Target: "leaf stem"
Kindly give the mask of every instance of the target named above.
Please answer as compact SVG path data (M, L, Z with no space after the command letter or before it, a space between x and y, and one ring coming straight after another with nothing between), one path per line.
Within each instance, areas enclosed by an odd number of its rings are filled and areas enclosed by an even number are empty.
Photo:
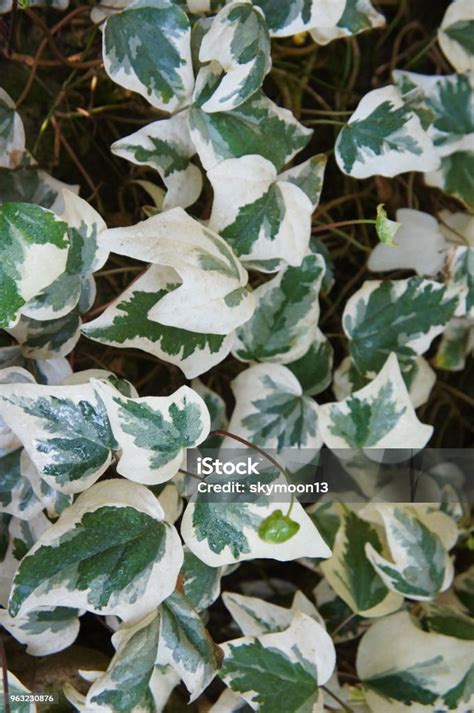
M7 660L3 640L0 635L0 655L2 671L3 691L4 705L5 713L11 713L10 701L9 696L8 677L8 673Z
M242 437L232 433L225 430L218 429L211 431L209 435L214 435L228 437L239 442L248 447L254 450L259 453L270 462L287 478L287 474L286 470L280 463L264 450L255 444L249 441Z
M347 220L335 222L318 226L312 229L312 234L323 232L336 228L353 225L364 224L368 224L375 225L377 220L371 219L354 219L352 220Z
M331 691L325 686L324 685L320 687L330 696L348 713L354 713L353 709L345 703L335 694Z

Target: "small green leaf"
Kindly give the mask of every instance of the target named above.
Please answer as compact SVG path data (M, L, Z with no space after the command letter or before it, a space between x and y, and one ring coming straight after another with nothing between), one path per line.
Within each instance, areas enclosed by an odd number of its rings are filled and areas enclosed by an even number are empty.
M276 544L285 542L294 536L300 529L300 525L288 516L283 514L279 509L273 512L262 521L258 530L259 537L264 541Z
M394 242L394 238L402 224L388 219L387 214L384 208L384 204L379 204L377 207L376 223L375 224L377 234L381 242L398 248L398 244Z
M16 168L21 161L25 148L25 136L23 124L20 116L15 110L15 104L7 92L0 88L0 168L12 169Z

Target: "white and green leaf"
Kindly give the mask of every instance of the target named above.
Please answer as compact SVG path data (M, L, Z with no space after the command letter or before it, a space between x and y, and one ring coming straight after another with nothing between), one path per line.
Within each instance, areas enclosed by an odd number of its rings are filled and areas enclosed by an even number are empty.
M460 307L458 297L440 283L415 277L402 280L366 281L363 285L347 302L343 314L343 325L345 333L350 340L350 350L353 361L362 375L373 375L380 370L391 352L395 352L403 370L405 363L426 352L434 338L442 332L451 318L457 314Z
M301 612L309 616L324 627L324 623L313 603L300 591L296 591L291 608L279 606L265 600L256 597L246 596L232 592L224 592L222 596L223 602L242 632L246 636L258 636L262 634L273 633L287 629L292 623L295 613Z
M202 175L198 167L193 164L190 160L196 151L191 139L188 127L187 112L183 111L170 118L151 123L132 134L113 143L111 149L114 154L139 165L150 166L158 172L167 189L162 208L165 210L179 206L185 208L193 204L200 195L202 188Z
M47 656L62 650L72 645L78 636L80 624L76 609L64 607L43 607L29 612L23 617L11 617L5 609L0 609L0 623L17 641L27 646L26 652L33 656Z
M292 362L303 356L309 349L315 337L319 316L319 303L318 299L325 268L324 260L321 256L311 253L305 257L299 267L289 266L280 272L272 279L258 287L254 292L256 307L254 314L243 326L237 329L235 343L232 350L234 356L243 361L260 361L282 363Z
M448 7L441 23L438 33L438 42L444 54L459 74L474 69L474 44L473 40L474 22L474 12L471 4L469 0L455 0Z
M261 88L265 76L271 68L270 45L270 37L263 13L250 2L238 0L223 7L213 19L209 28L202 40L199 52L199 59L201 63L215 62L223 71L222 77L212 94L201 106L202 110L209 113L227 111L237 108Z
M22 560L15 576L9 603L9 613L13 616L23 615L39 607L50 605L53 600L56 605L83 609L100 614L113 614L125 620L138 620L154 610L174 589L183 558L181 542L175 528L162 521L163 512L155 496L143 486L124 480L108 480L93 486L79 497L72 506L63 512L58 521L44 532Z
M296 376L302 388L304 395L313 396L325 390L330 384L332 380L333 354L333 349L329 341L317 327L314 339L308 350L298 359L285 365Z
M345 4L344 0L254 0L254 4L260 7L263 12L272 37L287 37L310 30L315 27L333 27L341 18Z
M45 360L56 359L68 355L75 347L80 337L81 323L79 309L76 307L62 317L52 319L38 320L23 315L14 327L7 329L8 333L14 337L21 347L22 354L26 359Z
M43 504L36 494L33 488L27 472L22 462L23 449L20 447L8 450L0 449L0 512L9 514L21 519L28 520L36 516L43 508Z
M356 178L365 178L375 175L381 175L390 177L409 171L433 171L439 167L439 159L431 140L424 130L417 115L405 105L397 87L390 85L385 87L371 91L363 97L354 113L341 131L336 142L336 158L338 165L343 172Z
M307 251L310 238L311 216L319 197L324 169L325 159L317 163L311 160L303 164L299 173L294 170L278 177L273 163L258 155L250 155L235 159L224 160L207 173L213 187L214 197L209 227L219 233L232 247L238 256L249 266L266 271L265 264L272 264L271 272L285 264L296 266L300 265Z
M192 139L204 168L208 171L224 159L238 158L252 154L258 154L272 162L279 171L299 150L304 149L313 132L300 124L288 110L278 106L259 91L234 110L223 112L207 113L200 107L212 93L220 79L220 73L214 73L210 64L206 69L206 73L200 72L200 82L197 86L197 98L189 113L189 125Z
M105 68L111 79L122 87L140 93L156 108L171 112L189 103L194 83L190 47L191 28L189 19L184 11L175 3L170 0L138 0L121 12L108 17L104 29L103 55Z
M221 589L221 578L224 573L224 569L220 567L210 567L193 554L186 546L184 549L184 560L182 569L180 573L183 579L183 590L186 598L198 612L204 611L219 597Z
M162 324L149 317L150 310L181 284L175 269L153 265L142 275L113 303L99 317L83 326L82 331L89 338L104 344L119 347L127 347L140 349L180 368L189 379L200 375L222 361L230 352L233 340L233 333L227 336L213 333L200 333Z
M210 423L209 414L201 397L185 385L168 397L127 398L110 385L100 381L93 381L94 388L99 398L105 406L113 434L121 449L121 455L117 465L117 472L133 481L153 485L167 481L174 476L182 464L186 448L193 448L203 441L209 432Z
M6 91L0 88L0 168L13 169L17 167L21 160L25 149L25 134L22 120L20 116L16 111L15 104Z
M316 43L324 46L335 39L353 36L366 31L382 27L385 25L385 17L374 8L370 0L346 0L344 9L342 15L336 24L331 23L327 25L319 23L310 29L311 36Z
M425 181L428 186L436 187L458 199L466 205L469 210L474 210L474 150L467 150L465 151L458 151L442 158L440 166L438 170L431 171L425 174Z
M1 266L0 271L0 327L13 326L18 321L21 310L28 301L34 297L63 273L66 265L69 243L66 224L50 211L37 206L24 203L6 203L0 206L0 231L2 235L2 243L0 247ZM42 269L38 271L38 264L42 264Z
M319 407L318 418L319 426L324 443L332 449L347 448L423 448L432 436L434 427L420 422L417 417L399 367L396 355L392 353L378 375L367 385L356 391L345 399L336 403L328 403Z
M376 622L362 638L357 654L356 668L365 690L367 703L372 711L383 710L387 713L396 713L412 710L429 713L434 710L453 710L467 712L474 703L474 696L472 688L472 662L474 654L474 642L422 630L408 612L400 612Z

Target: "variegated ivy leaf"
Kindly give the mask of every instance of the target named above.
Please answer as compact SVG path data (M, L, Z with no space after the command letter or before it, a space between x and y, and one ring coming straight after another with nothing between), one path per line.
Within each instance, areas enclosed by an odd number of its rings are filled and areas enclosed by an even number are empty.
M265 713L294 713L313 710L319 698L319 687L329 679L333 671L336 659L334 645L323 627L306 614L296 613L290 627L281 632L264 634L257 637L247 636L229 641L223 644L224 656L221 675L225 683L235 692L241 695L253 709Z
M21 469L31 484L34 493L45 509L49 517L56 518L68 507L72 504L74 498L72 494L67 495L50 486L41 476L38 470L24 449L23 449L20 463Z
M159 616L157 612L153 612L136 623L122 624L113 636L112 641L116 652L109 665L108 669L93 682L84 701L86 711L101 711L105 713L118 713L124 711L152 711L153 700L150 690L150 682L154 671L159 635Z
M29 520L38 514L43 508L43 504L36 495L27 473L22 466L22 447L9 450L0 449L0 512L9 514L24 520Z
M335 39L351 36L373 29L381 27L385 25L385 18L381 13L377 12L369 0L346 0L344 10L340 19L335 25L318 25L310 29L310 34L314 41L321 45L325 45Z
M399 87L404 100L420 117L428 125L427 132L432 141L439 156L444 157L456 152L467 151L472 147L474 139L474 118L472 110L472 93L474 89L474 79L468 75L429 76L397 70L392 74Z
M23 685L19 679L11 671L6 671L4 675L6 676L8 688L8 694L13 697L13 702L18 696L18 703L10 703L10 707L11 713L36 713L37 710L36 705L33 701L33 697L31 691ZM4 676L0 680L0 713L6 713L6 708L5 704L6 692L4 689Z
M463 640L474 640L474 623L472 617L468 616L458 609L452 606L445 606L433 602L433 603L423 603L419 617L424 630Z
M223 566L250 559L261 558L270 558L282 561L292 560L301 557L328 557L330 552L312 521L298 502L294 502L290 518L300 527L287 541L277 543L266 541L259 535L259 529L263 521L278 509L271 489L277 487L287 487L285 478L273 468L260 470L259 480L268 490L254 496L254 502L249 502L249 496L243 496L244 500L216 501L204 493L197 493L188 505L183 516L181 534L191 552L203 562L212 567ZM206 482L221 483L229 481L229 476L212 475L207 477ZM248 481L247 476L233 476L244 488Z
M64 209L59 217L67 224L70 245L64 273L50 285L37 295L22 310L23 314L30 318L37 320L51 320L64 317L76 307L80 300L84 282L91 273L101 268L108 258L108 252L98 238L99 234L106 229L106 224L96 211L84 200L71 191L63 190Z
M90 17L92 22L100 27L100 29L103 29L103 22L111 15L120 12L134 2L134 0L99 0L95 7L91 9Z
M213 62L225 71L222 78L210 97L201 106L202 110L209 113L233 110L239 106L261 88L265 76L271 68L270 45L270 37L263 13L248 0L238 0L225 6L214 18L202 40L199 52L199 59L201 63Z
M0 512L0 606L7 608L13 578L20 562L44 531L51 525L45 514L41 512L28 521L16 518Z
M438 168L439 160L431 140L423 129L418 116L405 105L397 87L391 85L370 92L363 97L349 121L339 134L336 144L336 161L343 172L356 178L365 178L375 175L381 175L390 177L409 171L432 171Z
M447 265L447 285L453 292L458 294L462 308L462 314L471 319L474 319L474 248L464 246L456 248L448 258Z
M25 149L25 136L23 124L20 116L15 109L15 104L6 91L0 88L0 167L8 169L14 169L20 163Z
M238 375L231 384L236 403L229 426L229 432L238 434L253 443L267 449L275 449L278 453L288 449L316 450L321 447L321 437L318 424L318 407L313 399L304 395L298 380L287 367L276 364L261 364L250 367Z
M149 166L157 170L167 189L162 206L163 211L178 206L185 208L193 204L200 195L202 188L202 176L199 168L189 161L196 152L189 133L187 117L187 111L183 111L170 118L154 122L140 129L136 132L113 143L111 149L114 154L140 165Z
M26 653L35 656L46 656L61 651L74 643L79 632L80 624L76 609L61 607L48 608L44 607L27 613L24 617L11 617L6 610L0 608L0 623L17 641L27 646Z
M318 610L324 619L327 629L332 632L332 636L333 640L336 644L354 640L359 637L370 624L370 619L365 619L354 614L354 613L345 601L338 596L331 587L326 579L322 578L314 589L313 594L318 606Z
M474 616L474 565L472 565L462 573L456 576L453 587L456 597L461 604L465 612L472 617Z
M21 347L21 352L26 359L45 360L67 356L73 349L80 338L81 320L78 308L74 307L69 313L57 319L37 320L22 315L14 327L7 330L17 341Z
M442 158L439 170L431 171L425 175L425 181L427 185L439 188L449 194L457 198L465 204L470 210L474 210L474 150L467 151L458 151Z
M0 327L13 326L18 320L21 308L32 298L49 285L65 270L69 244L67 233L67 225L51 212L38 206L22 203L6 203L0 206L0 232L3 236L0 251ZM38 269L39 263L43 268Z
M408 612L400 612L374 623L362 639L358 649L356 663L357 673L363 684L368 705L374 713L382 710L386 713L398 713L416 711L429 713L435 710L450 710L466 713L474 706L474 697L472 689L472 662L474 655L474 642L422 630Z
M420 449L424 447L433 433L433 427L421 423L417 417L399 367L396 355L392 353L379 373L374 380L342 401L319 406L319 426L324 443L332 449L347 448L407 448Z
M282 264L300 265L308 249L311 227L311 216L319 196L316 186L321 186L325 161L304 163L300 173L282 174L279 178L272 162L258 155L250 155L235 159L224 160L207 173L213 187L214 199L209 225L229 243L240 258L251 267L258 269L262 265L263 271L268 263L272 272Z
M289 111L278 106L259 91L238 107L228 112L207 113L200 107L212 93L219 81L221 75L213 72L212 64L205 71L200 72L200 82L197 86L197 99L189 113L189 125L192 139L204 168L208 171L221 161L230 158L238 158L251 154L258 154L271 161L279 171L299 150L305 147L313 132L302 126Z
M149 311L180 285L180 281L176 272L170 268L153 265L141 276L111 305L105 310L101 316L83 326L82 331L89 338L102 343L118 347L134 347L150 353L166 362L179 366L187 378L192 378L205 372L223 360L229 354L233 340L233 334L226 336L213 333L203 334L165 325L149 318Z
M443 52L456 71L461 73L474 69L474 44L473 40L474 22L474 12L470 0L455 0L448 7L441 23L438 33L438 41Z
M427 351L433 339L443 331L446 325L459 309L459 298L440 283L415 277L403 280L366 281L363 285L347 302L343 314L343 328L350 341L350 352L355 365L362 374L370 376L378 372L382 367L391 351L396 353L403 369L406 362Z
M410 209L399 209L396 213L396 219L402 225L396 234L396 247L380 243L373 249L368 262L368 269L377 272L381 272L402 269L412 269L422 276L433 276L442 270L447 248L447 244L437 220L430 215L421 211Z
M157 663L161 665L169 665L177 672L191 695L190 701L195 700L210 683L216 674L218 669L217 650L198 613L189 602L185 596L176 591L163 602L160 608L160 626L157 657Z
M184 386L168 397L127 398L107 383L93 380L93 386L100 400L105 406L113 433L122 450L117 466L118 473L136 482L154 484L165 482L174 476L182 463L186 448L196 447L208 434L210 426L209 414L203 400L190 387Z
M0 384L31 383L35 383L34 377L31 373L21 366L17 366L16 363L21 363L21 359L12 361L12 366L6 366L0 370ZM0 409L0 448L10 450L14 449L22 444L16 435L2 417Z
M254 4L259 6L263 10L268 28L272 37L286 37L309 30L314 27L332 27L339 21L344 9L345 0L254 0Z
M193 219L180 208L176 208L147 219L132 227L111 229L102 233L102 243L116 253L172 268L176 275L174 289L170 290L148 310L150 320L166 325L205 334L209 332L225 335L250 318L254 310L254 298L246 288L248 276L231 249L222 238Z
M89 384L70 386L46 386L34 384L8 384L0 386L0 407L3 418L20 439L40 474L50 486L66 494L80 492L92 485L109 466L112 459L112 449L117 448L105 409L100 399L96 398L93 387Z
M296 613L301 612L309 616L325 628L325 625L316 608L304 595L301 591L295 593L293 602L290 608L281 607L259 598L246 596L231 592L224 592L222 596L224 604L245 636L258 636L262 634L275 633L289 628Z
M143 486L124 480L115 479L96 484L80 496L40 538L22 561L15 576L9 603L9 613L13 616L22 615L54 601L56 605L79 608L101 614L113 614L125 620L138 620L154 610L174 589L183 558L181 542L175 528L162 521L163 512L155 496Z
M323 333L318 329L316 329L316 335L307 352L297 360L286 364L288 368L297 378L302 388L304 395L313 396L325 390L330 384L332 380L333 354L333 349L330 343Z
M462 245L466 244L471 247L474 247L474 216L464 212L452 212L448 210L443 210L439 212L438 217L441 231L449 243Z
M366 555L374 568L389 589L411 599L420 600L431 600L440 592L446 590L451 584L454 573L453 565L441 539L417 516L416 508L394 506L380 503L377 508L383 520L389 551L390 560L378 553L369 542L366 546ZM449 521L448 515L443 516ZM452 524L448 521L447 528Z
M462 371L465 367L467 357L474 349L474 323L470 320L463 318L451 320L444 331L438 346L436 354L433 359L433 363L436 368L444 369L450 371Z
M191 386L194 391L196 391L203 400L209 413L210 419L210 431L226 429L228 424L226 409L226 404L223 398L217 393L211 389L198 379L193 379ZM208 449L219 448L223 437L213 435L209 435L201 445L201 449Z
M299 187L308 197L312 205L313 211L318 206L323 185L323 181L327 160L326 154L317 154L306 161L290 168L279 175L279 180L293 184Z
M412 404L415 409L426 403L436 380L436 374L424 357L417 357L403 365L402 376L408 391ZM370 383L370 379L360 374L350 357L346 357L335 371L332 387L337 400L341 401Z
M239 694L234 693L231 689L225 688L217 700L210 709L208 713L251 713L252 709Z
M209 607L219 597L221 589L221 578L225 572L224 568L218 567L210 567L193 554L186 546L184 549L184 560L182 569L180 573L183 579L183 590L186 598L195 609L199 612L203 611Z
M261 285L254 292L257 307L253 315L236 333L236 338L232 351L237 358L243 361L258 361L288 363L300 358L307 352L314 339L319 317L319 305L318 298L325 267L324 261L321 256L311 253L305 257L299 267L290 266L278 273L276 277Z
M147 99L154 107L171 112L189 102L194 83L190 47L191 26L186 13L173 0L138 0L129 7L107 19L104 30L103 56L105 69L113 81L127 89L138 92Z
M383 529L359 517L355 512L346 506L338 505L337 509L340 517L340 524L334 543L332 557L320 565L324 576L337 595L356 613L368 618L383 616L399 609L403 601L402 596L389 590L371 565L365 553L366 543L370 543L377 552L386 553L383 537Z
M15 171L0 168L0 203L9 202L19 202L32 203L51 210L56 214L60 214L64 208L62 193L64 188L78 194L80 185L72 185L64 183L54 178L45 172L37 168L32 158L25 154L21 166L17 167Z

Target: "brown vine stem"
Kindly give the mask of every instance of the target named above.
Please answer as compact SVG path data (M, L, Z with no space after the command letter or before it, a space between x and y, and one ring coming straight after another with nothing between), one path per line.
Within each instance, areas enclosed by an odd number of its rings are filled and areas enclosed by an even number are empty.
M10 701L9 698L8 675L7 659L6 656L3 640L0 635L0 654L2 670L3 694L4 701L4 705L5 713L11 713Z
M262 455L266 459L274 465L286 478L287 474L286 470L280 463L264 450L255 444L249 441L242 437L232 433L225 430L218 429L218 430L211 431L209 435L214 435L228 437L239 442L244 445L254 450Z
M324 685L320 687L339 704L346 712L347 713L354 713L353 709L345 703L335 694L331 691L325 686Z
M357 219L353 220L347 220L335 222L319 226L311 229L312 234L323 232L336 228L353 225L364 224L368 224L375 225L376 221L373 219Z

